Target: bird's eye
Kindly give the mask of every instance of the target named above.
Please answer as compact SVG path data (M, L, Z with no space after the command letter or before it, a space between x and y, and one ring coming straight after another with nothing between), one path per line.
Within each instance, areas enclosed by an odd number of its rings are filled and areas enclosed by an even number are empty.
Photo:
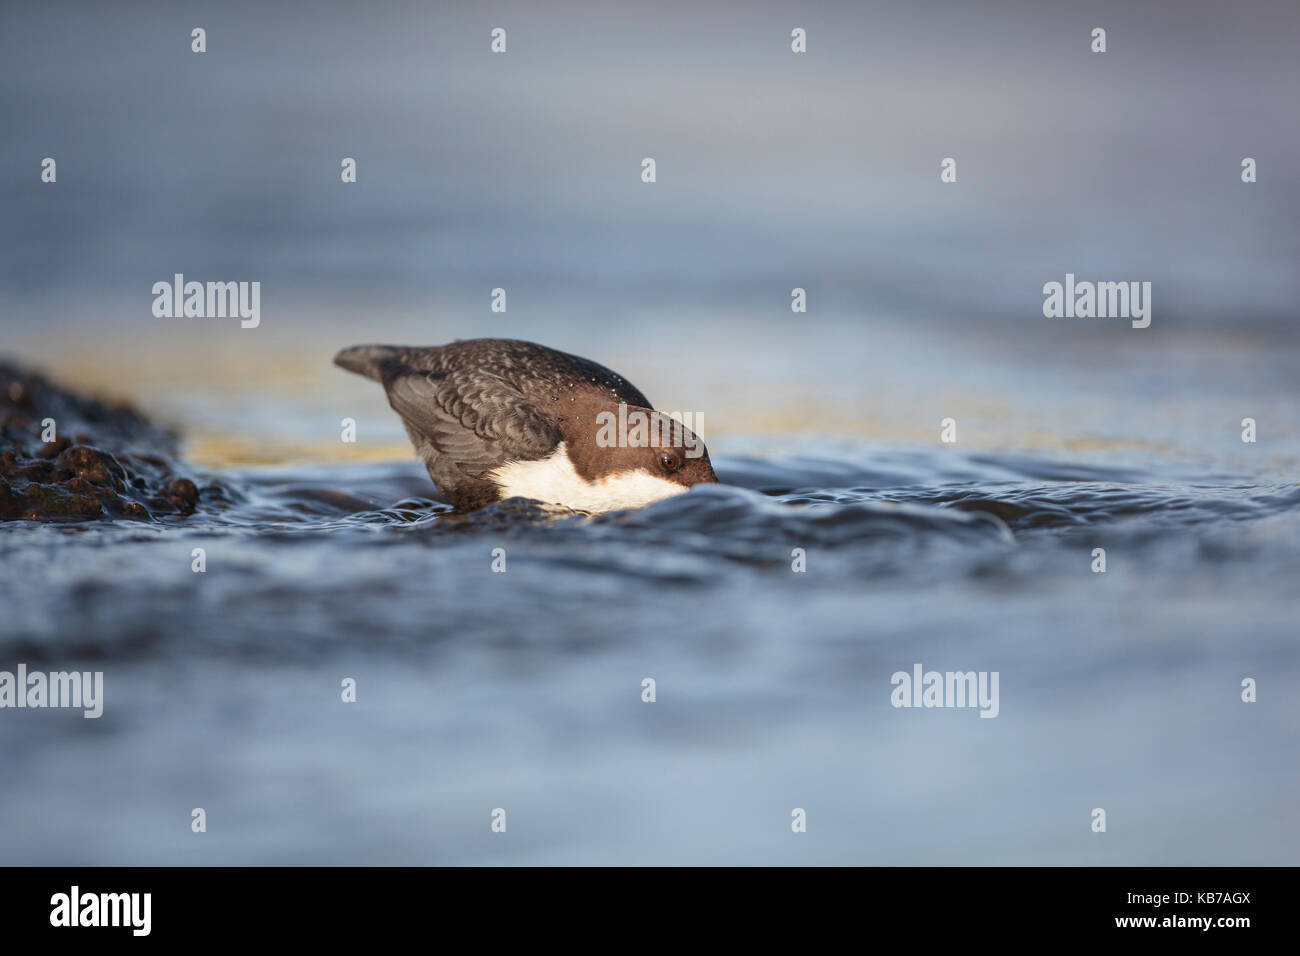
M665 471L670 472L676 470L679 464L677 459L674 455L665 452L661 454L659 459L661 465Z

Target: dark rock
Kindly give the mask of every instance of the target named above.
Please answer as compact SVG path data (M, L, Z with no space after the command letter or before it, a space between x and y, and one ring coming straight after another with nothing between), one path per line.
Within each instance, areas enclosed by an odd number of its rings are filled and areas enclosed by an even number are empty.
M40 375L0 361L0 520L77 521L105 518L123 518L149 521L160 515L190 516L205 502L227 503L232 499L218 483L206 483L201 494L195 481L179 473L188 469L178 460L177 435L154 425L129 405L109 403L64 389ZM46 442L49 420L53 421L54 439Z
M59 455L73 444L71 439L65 436L60 436L53 442L47 443L43 443L41 448L36 453L37 457L44 459L52 459Z
M112 488L117 491L124 490L127 479L125 470L112 455L87 445L75 445L58 456L57 464L77 477L96 485Z

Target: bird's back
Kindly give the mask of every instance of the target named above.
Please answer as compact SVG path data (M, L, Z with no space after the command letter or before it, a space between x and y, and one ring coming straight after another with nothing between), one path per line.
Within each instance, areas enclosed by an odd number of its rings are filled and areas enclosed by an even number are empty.
M341 350L333 360L339 366L383 383L386 367L401 366L413 371L451 373L470 381L477 377L491 376L506 381L528 400L542 404L552 402L560 392L572 388L576 381L584 382L593 390L606 393L611 404L625 403L630 406L653 408L638 389L617 373L590 360L526 341L494 338L456 340L446 345L426 347L387 345L360 345Z
M590 426L594 409L622 404L650 409L647 398L622 376L590 360L525 341L487 338L456 341L442 346L359 345L338 352L334 364L381 383L436 485L461 509L471 509L497 499L498 490L492 475L507 462L547 458L561 442L564 427Z

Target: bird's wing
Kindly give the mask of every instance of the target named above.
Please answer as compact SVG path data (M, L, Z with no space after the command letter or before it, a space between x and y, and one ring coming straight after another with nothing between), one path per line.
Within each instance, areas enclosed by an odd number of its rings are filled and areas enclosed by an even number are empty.
M510 460L533 460L547 456L561 438L559 427L516 388L499 377L476 370L422 371L390 359L381 363L381 377L391 406L410 428L420 433L465 475L478 477Z

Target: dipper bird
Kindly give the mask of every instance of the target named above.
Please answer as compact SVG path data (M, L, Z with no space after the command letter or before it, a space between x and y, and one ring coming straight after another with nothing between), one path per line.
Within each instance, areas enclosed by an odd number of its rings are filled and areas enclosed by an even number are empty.
M628 380L595 362L526 341L484 338L431 347L360 345L344 349L333 358L336 365L380 382L439 491L461 512L471 511L515 495L590 513L640 507L687 490L692 484L717 482L706 448L690 428L658 411Z

